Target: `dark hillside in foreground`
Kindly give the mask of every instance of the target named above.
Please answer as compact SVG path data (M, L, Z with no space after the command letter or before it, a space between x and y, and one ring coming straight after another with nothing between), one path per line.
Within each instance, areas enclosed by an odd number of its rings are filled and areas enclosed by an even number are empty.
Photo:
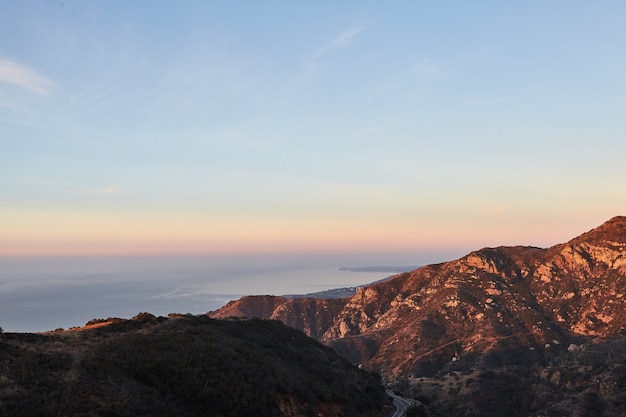
M255 320L215 320L205 317L183 316L176 318L155 318L145 312L130 320L121 320L105 326L88 330L42 334L13 333L0 335L0 415L5 416L269 416L386 416L384 406L386 396L377 376L358 369L326 347L303 334L276 321Z

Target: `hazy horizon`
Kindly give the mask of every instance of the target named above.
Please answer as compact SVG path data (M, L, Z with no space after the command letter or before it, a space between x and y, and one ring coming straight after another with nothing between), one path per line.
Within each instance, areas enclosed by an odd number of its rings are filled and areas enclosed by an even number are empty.
M276 254L232 255L114 256L38 256L0 257L0 326L6 331L45 331L84 325L90 319L113 317L129 318L144 311L157 315L176 313L202 314L220 307L230 300L246 295L271 295L302 294L338 288L364 285L396 273L379 271L349 271L339 269L345 267L387 266L411 266L447 260L452 254L320 254L312 255Z

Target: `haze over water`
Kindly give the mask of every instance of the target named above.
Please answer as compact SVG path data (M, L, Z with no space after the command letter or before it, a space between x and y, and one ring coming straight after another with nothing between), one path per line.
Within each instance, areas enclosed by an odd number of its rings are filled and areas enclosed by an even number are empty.
M120 317L129 318L144 310L158 316L173 313L190 313L199 314L219 308L226 303L243 295L258 294L282 295L307 293L366 284L388 276L393 272L346 271L338 268L372 266L413 266L447 259L445 254L416 255L402 254L369 255L359 254L277 254L231 255L33 257L0 257L0 326L6 331L42 331L79 326L94 318Z

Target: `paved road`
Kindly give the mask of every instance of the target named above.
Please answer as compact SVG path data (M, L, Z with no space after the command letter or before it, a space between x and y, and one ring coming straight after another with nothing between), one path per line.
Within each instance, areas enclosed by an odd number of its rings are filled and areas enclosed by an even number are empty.
M390 417L399 417L406 416L406 412L411 405L411 403L405 399L401 397L396 395L391 391L387 389L387 393L393 400L393 404L396 408L396 411Z

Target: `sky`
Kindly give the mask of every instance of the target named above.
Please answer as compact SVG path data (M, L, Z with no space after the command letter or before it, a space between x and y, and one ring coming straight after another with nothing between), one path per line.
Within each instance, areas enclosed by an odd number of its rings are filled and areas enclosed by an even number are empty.
M371 252L445 251L518 244L546 247L570 239L626 211L626 3L621 1L485 1L305 2L283 1L0 1L0 255L358 251Z

